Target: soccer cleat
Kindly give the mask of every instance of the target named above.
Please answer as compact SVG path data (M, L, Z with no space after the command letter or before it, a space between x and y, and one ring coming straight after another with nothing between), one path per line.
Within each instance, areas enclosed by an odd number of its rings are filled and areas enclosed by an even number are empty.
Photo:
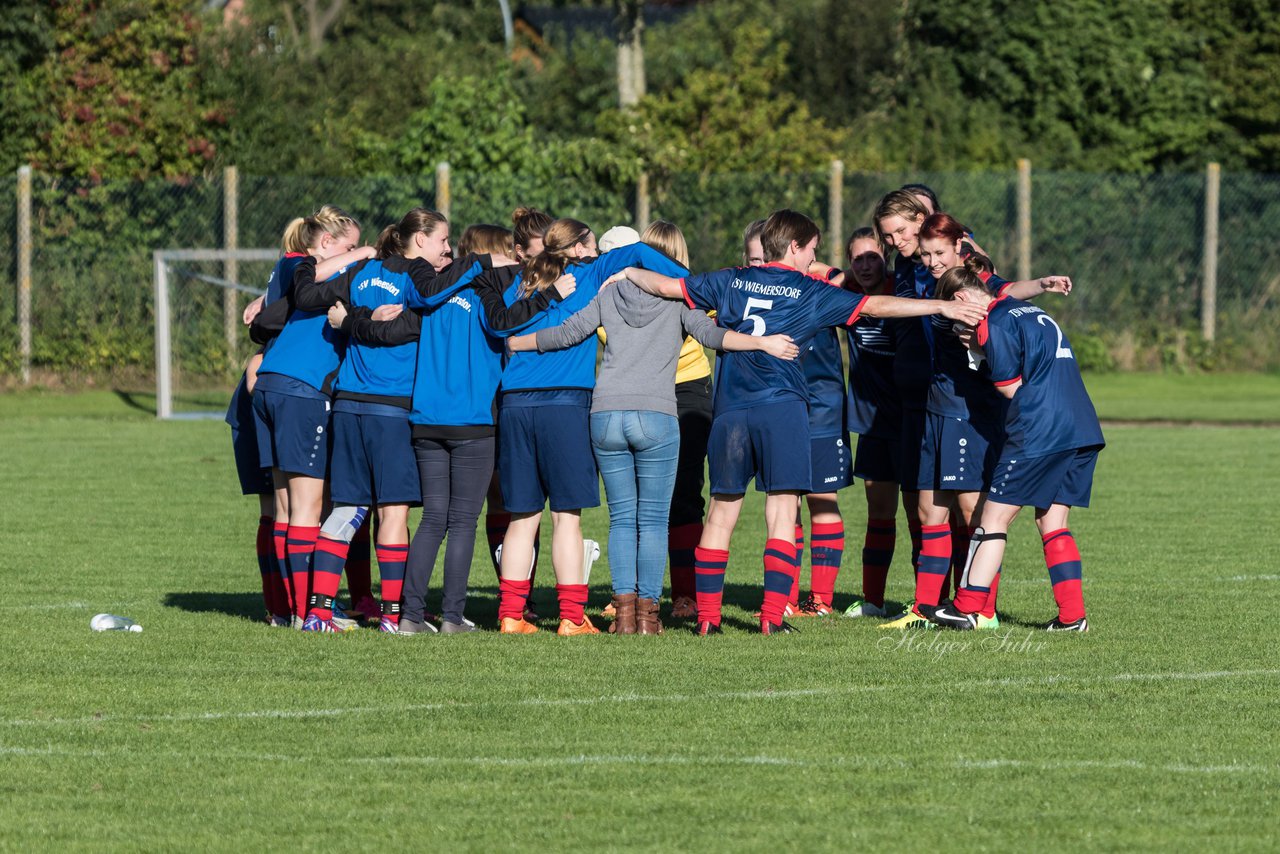
M1087 619L1083 617L1076 621L1069 623L1064 623L1056 617L1052 620L1044 625L1044 630L1050 631L1088 632L1088 627Z
M697 624L694 629L694 635L706 637L704 636L724 634L720 624L709 621L702 621Z
M380 622L382 615L382 608L380 603L371 596L366 596L353 606L347 615L362 622L371 623Z
M276 615L270 615L267 622L267 625L272 628L289 628L292 623L291 617L288 617Z
M673 600L672 608L670 614L671 619L685 619L696 618L697 614L695 601L692 597L680 596Z
M869 617L885 617L886 613L884 608L873 604L861 598L856 598L853 603L848 606L844 612L844 616L848 618Z
M335 610L333 617L329 621L335 630L341 632L353 631L359 627L359 621L341 615Z
M986 617L978 613L976 628L979 630L992 630L1000 628L1000 622L998 616Z
M935 625L927 617L918 612L917 608L928 608L932 612L932 606L917 606L913 604L906 612L890 622L880 625L880 629L934 629Z
M801 602L798 611L794 616L801 617L822 617L829 616L835 613L834 608L817 597L811 596Z
M518 619L509 617L505 617L501 620L499 630L501 634L528 634L535 633L539 631L538 627L523 619Z
M527 622L533 623L539 620L540 616L531 604L527 602L523 610L523 620Z
M295 630L302 630L305 622L304 618L294 614L290 619L290 627Z
M792 617L799 616L800 614L799 610L789 602L788 602L783 611L783 617ZM760 610L758 610L752 613L752 617L756 619L760 619L762 615Z
M379 628L379 632L396 634L400 634L399 624L399 620L390 616L384 616L380 618Z
M323 620L311 613L305 620L301 630L305 632L330 633L340 633L342 630L335 627L331 620Z
M980 615L976 613L967 613L956 609L953 603L948 603L934 609L931 619L937 625L962 631L973 630L977 628Z
M799 634L798 630L785 621L779 624L776 624L761 620L761 634L766 635L787 634L794 633Z
M557 630L557 635L566 636L600 634L600 630L595 627L588 618L584 617L582 624L575 624L570 620L566 619L562 619Z

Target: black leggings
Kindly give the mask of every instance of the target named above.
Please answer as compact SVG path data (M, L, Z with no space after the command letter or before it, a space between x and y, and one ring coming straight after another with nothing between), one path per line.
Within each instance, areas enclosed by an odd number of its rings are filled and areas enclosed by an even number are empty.
M414 439L413 444L421 481L423 514L409 551L404 590L403 617L416 622L423 621L426 592L440 546L447 531L449 536L445 552L442 604L442 618L453 623L462 623L470 569L474 550L476 525L494 469L495 443L493 436L475 439Z
M673 528L688 524L702 524L705 507L702 493L705 481L705 465L712 419L711 377L710 376L676 384L676 392L680 437L680 448L668 526Z

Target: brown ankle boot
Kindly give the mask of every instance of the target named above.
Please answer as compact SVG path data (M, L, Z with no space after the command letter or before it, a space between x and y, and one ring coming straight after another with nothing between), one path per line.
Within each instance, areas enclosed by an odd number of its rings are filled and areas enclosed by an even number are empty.
M641 635L660 635L664 631L659 618L659 601L652 599L638 599L636 603L637 623L637 633Z
M624 635L633 635L637 633L637 594L631 593L629 594L615 595L611 601L615 610L614 620L609 628L609 632Z

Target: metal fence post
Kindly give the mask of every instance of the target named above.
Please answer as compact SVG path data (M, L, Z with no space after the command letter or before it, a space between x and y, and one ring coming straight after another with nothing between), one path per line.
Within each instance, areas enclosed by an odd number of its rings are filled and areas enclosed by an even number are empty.
M172 396L170 321L170 307L167 264L158 250L154 255L155 302L156 320L155 351L157 384L156 403L157 417L161 419L172 418Z
M642 171L637 179L635 217L635 229L642 232L650 223L651 212L649 178L648 173Z
M31 293L32 289L31 268L32 255L31 220L32 173L30 166L25 165L18 168L17 185L17 229L18 267L17 320L19 326L21 373L23 385L30 385L32 345L31 324Z
M1031 279L1032 260L1031 241L1031 203L1031 160L1022 158L1017 161L1018 182L1017 187L1017 243L1018 247L1017 266L1017 277L1021 282Z
M1203 338L1207 341L1214 342L1216 330L1216 301L1218 257L1219 211L1220 187L1220 164L1209 162L1206 172L1204 222L1203 281L1201 296L1201 325Z
M843 186L844 168L842 160L836 159L830 163L829 186L828 232L828 256L831 266L842 267L841 255L843 248L844 233L843 220Z
M435 205L436 210L448 219L450 215L451 199L450 176L450 166L446 161L438 164L436 172Z
M223 217L224 229L223 241L225 250L238 250L238 169L234 166L229 166L224 169ZM228 288L224 290L224 328L229 361L234 360L237 351L240 316L236 289ZM238 282L238 261L229 258L223 264L223 278L230 282Z

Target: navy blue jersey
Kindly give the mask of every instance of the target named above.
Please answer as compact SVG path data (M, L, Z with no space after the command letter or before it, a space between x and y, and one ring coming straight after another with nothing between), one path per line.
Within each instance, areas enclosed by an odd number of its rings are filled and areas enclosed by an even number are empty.
M930 316L933 347L933 373L926 402L926 410L932 414L968 420L974 423L998 426L1004 422L1005 401L992 387L986 368L971 358L968 350L951 329L954 322L940 315ZM993 296L999 296L1009 283L993 274L986 277L984 281Z
M302 259L307 257L306 253L288 253L276 262L268 281L263 307L269 305L287 294L292 287L294 274L297 265Z
M1104 440L1095 410L1086 390L1069 342L1056 322L1040 308L1020 300L1004 297L992 302L988 315L978 327L977 340L984 349L993 381L997 385L1008 385L1021 380L1022 384L1010 402L1007 415L1006 438L1002 456L1010 459L1039 457L1063 451L1104 445Z
M848 331L849 356L848 409L848 431L860 435L884 438L897 437L901 430L902 407L894 377L894 362L895 344L890 328L891 321L883 318L863 317Z
M852 324L857 320L866 297L848 292L778 262L755 267L736 267L689 277L681 281L688 306L717 312L717 323L731 330L750 335L788 334L803 352L819 331L832 326ZM808 390L801 362L780 360L758 350L721 353L716 361L714 404L717 413L790 400L808 403Z
M552 306L521 332L530 332L558 326L589 304L595 297L604 281L629 266L636 266L671 277L687 276L688 271L663 253L641 242L611 250L586 263L568 265L566 272L573 274L576 280L576 289L569 298ZM511 354L502 377L503 391L520 391L561 388L593 389L595 382L597 339L591 338L563 350L547 352L525 351ZM504 295L508 306L513 306L517 300L530 298L521 294L524 279L521 275L507 289ZM498 333L508 336L512 331Z
M902 407L906 409L919 410L925 409L933 372L933 324L930 316L893 319L888 325L894 340L894 358L893 373ZM933 299L936 282L926 267L911 259L898 254L893 265L894 295L901 298L916 299Z
M259 374L276 374L296 380L326 395L330 395L345 348L345 338L328 324L327 306L321 311L292 310L278 335L266 350ZM302 273L314 278L315 258L307 257L299 261L295 270L295 277ZM288 307L295 294L287 293L284 299L277 300L277 306ZM268 316L265 311L255 322L255 327Z
M820 329L800 357L807 387L811 438L822 438L844 435L847 431L845 406L844 369L839 336L835 328Z
M335 386L338 396L382 396L403 399L406 403L412 394L417 337L399 343L383 345L349 341ZM408 264L404 258L391 257L381 261L371 260L352 266L336 278L335 283L346 291L345 301L348 306L375 309L381 306L403 304L414 285L407 271Z

